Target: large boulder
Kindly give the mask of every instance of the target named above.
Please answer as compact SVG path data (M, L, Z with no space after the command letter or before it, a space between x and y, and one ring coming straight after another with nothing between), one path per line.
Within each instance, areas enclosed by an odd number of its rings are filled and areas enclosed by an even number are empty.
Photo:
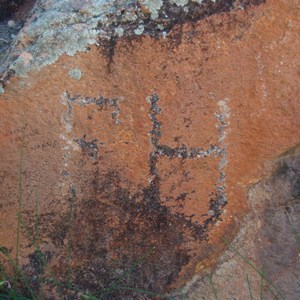
M19 262L26 274L38 277L37 249L35 241L38 214L39 247L46 260L45 269L67 285L71 277L71 291L94 292L112 287L108 292L110 299L140 299L142 293L130 289L139 289L164 294L182 286L196 274L205 274L214 268L227 245L220 237L231 241L257 206L257 199L252 201L247 195L252 186L273 172L274 164L279 155L298 144L300 128L299 115L299 13L297 0L209 1L105 1L96 0L78 1L41 0L37 2L2 63L0 107L1 210L0 221L0 244L14 256L18 254Z

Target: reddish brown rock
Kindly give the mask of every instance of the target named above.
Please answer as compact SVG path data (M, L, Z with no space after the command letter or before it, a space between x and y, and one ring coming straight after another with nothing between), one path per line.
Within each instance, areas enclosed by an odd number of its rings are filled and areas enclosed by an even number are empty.
M41 251L48 254L48 266L64 281L67 271L67 254L69 209L72 202L71 251L72 280L74 288L94 292L110 286L150 250L144 261L123 279L122 285L162 293L181 286L199 270L199 263L205 261L206 268L213 267L225 246L218 237L225 235L229 241L238 230L243 217L249 210L246 198L248 189L271 171L272 161L283 152L299 143L299 12L296 8L297 1L269 0L265 4L227 13L217 14L197 22L175 26L166 37L157 39L147 36L118 39L110 59L94 45L87 53L78 53L73 57L63 55L53 64L27 74L25 78L13 76L0 98L1 188L0 243L15 255L16 243L20 149L24 151L22 171L22 218L30 233L34 233L35 196L38 191ZM35 251L22 226L20 257L21 263L34 270L29 258ZM112 297L126 299L129 294L118 291Z
M298 279L300 274L299 241L297 237L300 227L299 213L300 209L300 156L299 145L281 155L274 163L274 169L271 175L263 179L249 189L248 199L251 210L243 220L238 233L228 248L218 259L218 264L212 272L208 269L205 270L205 261L198 264L203 271L201 275L197 275L185 286L183 291L172 295L179 299L213 299L215 296L209 281L213 282L217 296L222 299L246 299L250 297L250 289L253 299L275 299L297 299L299 295L299 283Z

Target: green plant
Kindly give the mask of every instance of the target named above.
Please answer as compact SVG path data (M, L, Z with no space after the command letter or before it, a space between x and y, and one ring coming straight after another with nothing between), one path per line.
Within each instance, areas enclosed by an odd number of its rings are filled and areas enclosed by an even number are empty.
M67 280L68 278L67 285L67 296L68 298L69 294L71 287L71 264L71 227L73 211L73 205L76 197L76 193L74 188L71 188L72 197L71 198L69 208L68 226L67 247L67 265L68 271Z
M265 274L258 269L252 262L245 257L229 242L223 237L221 237L221 239L229 248L232 251L236 254L251 268L258 274L259 274L267 284L266 287L275 298L276 299L280 299L285 300L285 296L283 294L279 289L279 288L274 285L273 282L266 278Z
M215 300L218 300L217 291L214 284L212 280L212 277L210 273L208 277L209 281L209 282L211 286L214 296Z
M22 196L23 198L22 182L23 164L24 154L25 126L23 126L20 150L20 154L18 174L18 200L17 219L16 242L16 254L15 259L13 259L6 248L0 245L0 251L13 269L13 277L6 272L4 266L0 263L0 278L2 284L0 286L5 288L0 289L0 299L45 299L43 285L44 280L43 276L46 263L45 259L40 250L39 235L39 224L38 201L38 193L36 190L35 205L35 233L32 237L29 230L22 220ZM40 274L38 277L38 284L41 288L41 295L39 292L35 291L32 285L31 278L27 277L20 268L19 263L19 256L20 240L21 228L23 228L27 237L35 247L35 253L37 253ZM7 283L5 287L4 286L5 281Z
M250 280L248 275L247 273L246 278L248 287L250 298L252 300L253 300L252 288L251 287Z
M172 300L172 298L153 292L142 289L134 288L130 287L122 286L120 284L124 278L128 276L135 268L147 259L155 249L151 247L148 251L135 262L111 287L102 290L98 292L94 293L90 295L82 295L82 299L94 300L99 299L103 299L103 297L108 296L110 292L114 291L115 290L122 290L133 291L139 293L157 297L159 297L162 299L167 299ZM96 298L96 296L98 297L100 298Z
M286 208L285 212L288 218L289 223L291 228L291 231L293 235L296 245L299 256L300 254L300 240L297 232L293 222L291 218L287 209Z
M73 207L76 196L75 190L71 188L71 197L69 205L67 241L67 283L65 284L57 280L53 272L48 269L47 271L50 276L46 277L46 260L40 248L39 231L39 209L38 192L35 193L35 215L34 234L31 234L29 229L24 223L22 219L22 183L23 161L24 152L23 143L20 152L19 172L18 181L18 201L17 222L16 255L15 259L12 258L6 248L0 246L0 252L7 260L13 268L14 274L12 278L5 270L4 265L0 264L0 299L27 300L40 300L45 299L44 284L53 283L61 299L69 299L72 293L76 292L81 294L81 299L98 300L117 289L124 290L128 290L149 295L156 296L166 299L166 297L150 291L134 288L124 286L120 286L121 281L149 256L154 251L153 247L148 251L129 268L112 286L92 295L87 295L77 290L72 287L71 258L71 232L73 213ZM36 290L36 287L32 287L31 278L27 277L20 268L19 263L19 253L21 228L23 229L27 238L34 246L37 256L40 273L38 277L38 285L40 289ZM95 297L100 294L100 298Z

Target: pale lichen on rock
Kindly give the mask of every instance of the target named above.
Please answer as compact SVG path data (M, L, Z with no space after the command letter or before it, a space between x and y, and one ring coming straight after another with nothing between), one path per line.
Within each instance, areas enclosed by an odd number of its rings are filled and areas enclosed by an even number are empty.
M79 80L81 79L82 73L80 69L78 68L74 68L76 69L71 69L68 73L68 75L74 79Z
M201 0L188 1L184 0L123 0L116 2L101 0L80 1L74 0L39 0L24 27L18 35L15 43L9 55L9 59L4 67L19 76L25 76L29 71L38 70L45 66L54 63L63 53L72 56L78 52L84 52L92 44L98 45L99 41L106 41L116 37L147 34L152 35L165 36L173 25L190 20L194 21L220 11L233 9L235 1L231 2L210 0L205 3ZM24 51L31 54L34 59L29 63L25 63L22 57ZM236 0L242 3L242 0Z

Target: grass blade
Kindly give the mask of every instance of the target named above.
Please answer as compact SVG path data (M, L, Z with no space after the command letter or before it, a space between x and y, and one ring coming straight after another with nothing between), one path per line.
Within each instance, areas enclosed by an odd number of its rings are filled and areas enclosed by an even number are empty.
M22 178L23 166L24 146L24 131L23 129L23 134L22 141L20 149L20 159L19 164L18 183L18 200L17 219L17 227L16 246L16 257L15 262L16 260L16 265L19 266L19 253L20 233L21 220L22 200Z
M71 291L71 275L72 277L71 270L71 226L73 214L73 205L76 197L76 193L73 187L71 187L71 191L72 195L69 208L68 230L67 245L67 288L67 298L68 300L70 289Z
M263 300L263 292L264 280L264 276L261 276L260 289L260 298L258 299ZM264 274L264 269L262 269L262 274Z
M122 275L113 285L111 288L112 289L113 289L118 286L119 283L129 274L143 261L152 253L154 249L152 248L149 250L139 259Z
M17 283L17 279L20 280L21 283L27 292L27 293L31 295L32 299L35 299L35 297L34 293L30 287L30 285L26 277L22 272L14 259L11 257L6 249L0 245L0 251L8 260L14 269L15 274L14 279L15 280L14 282L15 286ZM12 291L15 292L17 291Z
M214 296L215 300L218 300L217 292L214 284L212 280L212 277L210 273L208 277L209 281L209 282L211 286Z
M152 246L148 251L133 264L118 280L110 287L99 292L94 293L93 296L96 296L101 294L104 293L104 295L115 289L124 278L129 274L140 264L154 251L154 248Z
M295 240L298 253L300 256L300 240L295 227L291 218L287 209L285 211L288 218L292 233Z
M38 202L38 192L36 189L35 206L35 246L37 254L40 274L39 273L38 279L39 285L41 289L42 295L42 299L46 298L45 297L43 282L41 279L41 277L44 273L45 260L43 256L42 255L40 248L39 235L39 221Z
M246 275L248 288L249 291L250 299L253 300L252 290L251 287L249 278L248 274Z
M25 231L26 235L29 240L35 247L35 248L37 252L39 248L40 249L39 244L37 244L35 239L32 238L32 236L29 231L28 227L23 223L22 218L21 218L20 222ZM51 270L48 270L48 271L61 298L62 299L64 298L63 295L62 291L60 287L61 285L54 274ZM43 270L44 272L44 267L46 264L46 263L45 259L40 251L38 254L39 264L43 266Z
M18 294L8 294L0 293L0 299L3 300L13 300L11 299L16 300L32 300L29 298L25 297Z
M226 243L229 248L235 253L249 266L261 276L276 292L280 297L283 300L285 300L285 298L281 291L267 278L266 278L264 274L259 270L247 259L233 246L223 237L221 237L221 240L225 243Z
M62 300L64 300L64 298L62 290L60 286L61 286L60 282L57 280L56 276L52 270L49 270L49 273L51 277L49 281L52 281L54 283L54 287L55 286L58 293L61 299Z

